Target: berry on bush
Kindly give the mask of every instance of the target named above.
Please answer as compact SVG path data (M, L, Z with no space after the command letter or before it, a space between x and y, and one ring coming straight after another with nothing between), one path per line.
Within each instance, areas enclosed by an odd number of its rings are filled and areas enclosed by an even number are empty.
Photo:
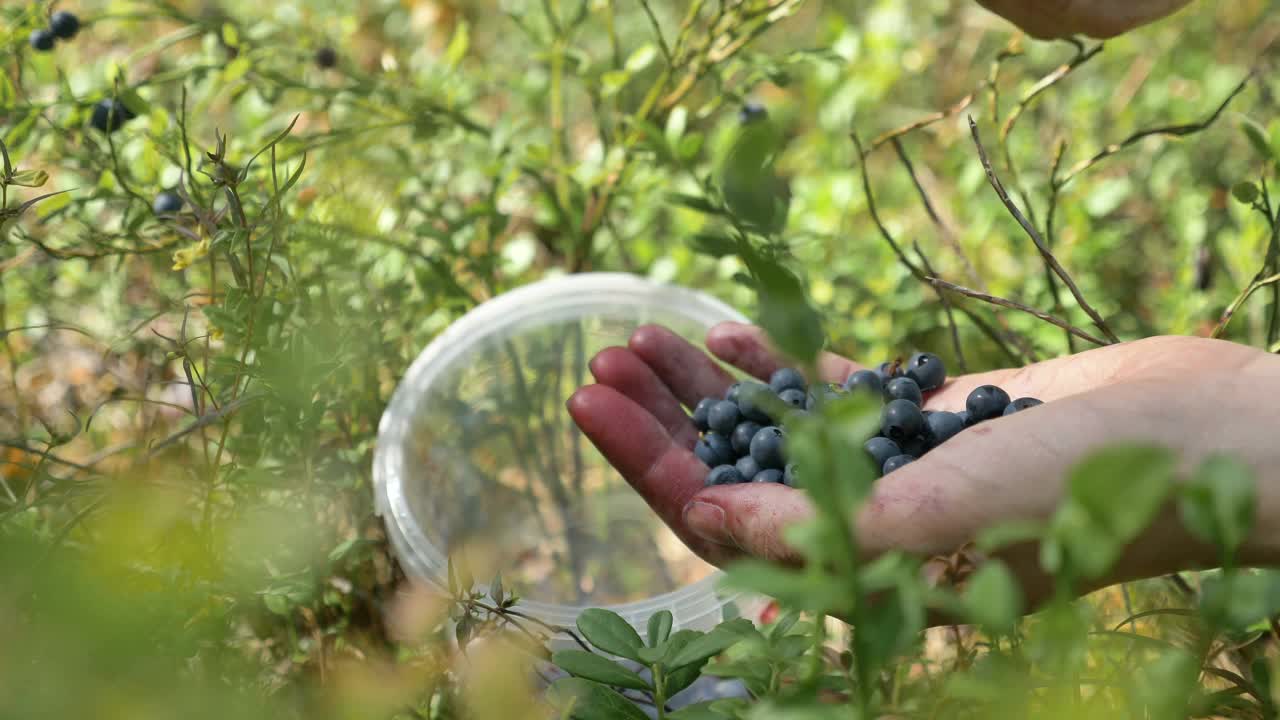
M883 475L887 475L918 459L910 455L902 454L891 458L884 463L882 470Z
M124 126L124 124L135 117L125 104L113 98L107 98L95 104L92 111L90 123L94 128L106 133L112 133Z
M46 28L41 28L32 32L29 38L30 46L35 50L41 52L47 52L53 50L55 43L55 36L51 30Z
M769 387L775 393L781 395L784 391L792 389L798 390L804 392L807 384L803 376L799 371L792 368L781 368L773 373L770 378Z
M750 454L763 469L775 468L781 469L785 467L784 448L784 434L781 428L770 426L760 430L751 441L750 448Z
M707 476L705 483L706 486L724 485L741 483L744 480L734 465L721 465L714 468Z
M1013 401L1006 406L1002 414L1006 416L1014 414L1023 410L1043 404L1042 400L1028 397L1024 397Z
M318 49L314 56L314 61L319 68L326 69L330 69L336 66L338 58L337 52L331 47L325 46Z
M784 471L774 468L762 470L751 479L751 482L758 483L782 483L784 479Z
M919 352L912 355L906 365L906 377L910 378L916 382L922 391L929 392L940 388L946 380L946 373L945 366L940 358L936 354Z
M881 421L881 431L887 437L897 442L905 441L916 437L925 428L923 414L918 405L908 400L896 399L887 403L882 410Z
M741 416L738 406L731 401L726 400L717 402L708 409L707 422L710 430L726 437L730 437L741 421Z
M976 388L970 393L966 401L966 409L969 414L971 422L981 422L1001 416L1011 400L1007 392L993 385L984 385Z
M732 447L735 453L739 455L744 455L749 454L750 446L751 441L762 426L756 422L747 421L739 424L732 432L730 438Z
M920 387L915 381L908 377L901 377L890 380L884 387L884 400L888 402L899 399L907 400L918 406L923 406L923 395Z
M50 28L53 34L59 39L68 40L74 37L78 32L80 28L80 21L76 15L68 11L58 11L51 16L50 23Z
M163 191L156 196L153 202L153 211L158 215L173 214L179 212L183 206L183 200L176 192L170 191Z

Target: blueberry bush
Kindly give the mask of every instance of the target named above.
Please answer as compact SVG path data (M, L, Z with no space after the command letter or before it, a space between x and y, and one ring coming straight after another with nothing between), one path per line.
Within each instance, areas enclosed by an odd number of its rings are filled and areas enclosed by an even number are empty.
M1277 717L1280 576L1233 565L1256 501L1250 472L1230 457L1212 457L1180 483L1174 448L1107 447L1072 471L1066 504L1043 526L993 529L976 551L1036 537L1060 593L1032 615L1002 564L896 555L859 563L848 514L897 455L884 443L961 433L965 420L910 412L937 379L929 362L958 372L1013 365L1160 332L1225 337L1280 353L1280 120L1273 115L1280 16L1269 2L1200 3L1174 20L1113 41L1032 42L967 0L843 3L791 0L488 1L13 0L0 5L0 717L414 718ZM706 633L678 629L660 612L641 634L608 610L587 610L572 629L547 625L521 610L520 590L451 565L447 589L408 584L374 512L369 472L378 420L398 379L422 347L475 304L542 277L612 269L703 289L745 310L805 369L823 346L860 358L911 357L902 383L891 366L850 382L849 401L814 402L785 376L774 390L795 412L782 446L755 447L770 418L737 401L702 408L721 479L746 478L739 457L813 495L819 515L787 536L808 560L803 570L746 561L727 570L729 585L776 598L763 617L735 618ZM1104 574L1124 545L1169 501L1191 530L1220 549L1222 570L1143 581L1071 601L1073 585ZM970 401L969 416L1002 414L1012 401L994 390ZM888 384L895 426L882 425L880 397ZM923 583L925 562L952 582Z

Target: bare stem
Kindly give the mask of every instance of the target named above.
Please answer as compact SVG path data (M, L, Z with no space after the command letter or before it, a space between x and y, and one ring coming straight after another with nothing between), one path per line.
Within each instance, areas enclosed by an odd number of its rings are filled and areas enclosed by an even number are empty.
M943 289L992 304L1024 312L1063 329L1088 342L1101 346L1111 344L1054 316L1021 303L950 283L934 277L928 277L927 281Z

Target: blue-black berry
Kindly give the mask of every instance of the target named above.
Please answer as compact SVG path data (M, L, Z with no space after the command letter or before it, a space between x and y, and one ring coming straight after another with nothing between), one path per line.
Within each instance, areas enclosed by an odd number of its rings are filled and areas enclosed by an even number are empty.
M703 463L712 468L722 465L733 463L735 459L730 442L726 437L715 433L706 433L697 443L694 450L695 454Z
M919 406L907 400L901 399L895 399L885 405L882 410L881 421L881 431L886 437L900 443L919 435L924 428L924 418Z
M884 400L888 402L899 399L907 400L919 406L923 405L923 395L920 387L915 381L908 377L901 377L890 380L884 387Z
M894 378L903 376L904 374L900 365L894 361L887 361L879 365L875 371L880 378L883 385Z
M741 483L744 479L733 465L719 465L711 470L708 474L705 480L705 486L723 485Z
M80 22L77 16L68 11L58 11L51 16L50 23L50 28L52 32L57 38L65 40L73 38L78 32L80 28Z
M968 411L971 423L981 422L1001 416L1011 400L1008 394L999 387L992 385L983 385L973 390L969 395L966 401L966 410Z
M726 390L723 399L737 403L740 389L743 387L744 383L740 381L731 384Z
M153 210L157 215L172 214L179 212L183 206L183 200L176 192L170 191L163 191L156 196L153 202Z
M946 380L946 370L943 361L936 354L919 352L912 355L905 368L906 376L916 381L922 391L927 392L940 388Z
M125 104L113 98L108 98L100 101L94 105L91 116L90 123L94 128L107 133L112 133L124 126L124 124L135 117Z
M325 46L318 49L315 54L314 59L317 66L323 69L329 69L336 66L338 59L337 52L331 47Z
M732 434L741 421L741 414L737 405L726 400L716 402L708 410L707 423L711 431L715 432L728 437Z
M916 460L913 456L904 454L891 458L885 462L882 468L883 475L887 475Z
M860 370L850 375L843 386L852 393L865 393L870 396L882 397L885 382L880 373L872 370Z
M882 468L884 464L888 459L902 454L902 450L894 441L882 436L877 436L869 439L864 445L864 447L877 468Z
M805 391L797 389L788 389L780 392L779 397L784 403L793 408L802 410L805 409L807 402L807 396Z
M748 454L736 460L735 466L743 478L753 478L762 469L758 463Z
M792 368L781 368L773 373L770 378L769 385L771 390L779 395L786 390L793 389L799 390L803 392L806 388L807 384L803 376L799 371Z
M732 447L735 453L739 455L748 455L750 451L750 444L752 439L762 426L756 422L747 421L741 423L734 428L730 437Z
M51 51L54 47L55 43L55 36L51 30L46 28L42 28L33 31L30 35L29 40L30 46L35 50L41 52Z
M1041 400L1035 398L1025 397L1013 401L1006 406L1002 414L1005 416L1011 415L1020 411L1043 404Z
M741 388L738 393L737 404L744 419L763 424L772 424L772 419L763 405L764 398L774 395L768 386L752 383Z
M761 429L752 440L750 447L751 455L762 469L777 468L785 468L784 445L784 433L780 428L771 426Z
M926 418L927 434L931 446L935 447L947 441L965 429L964 419L957 413L942 411L930 413Z
M961 420L966 428L971 425L971 420L969 414L967 410L963 410L956 413L956 414Z
M784 471L774 468L762 470L751 479L751 483L782 483L784 480Z
M699 432L707 432L709 429L709 409L718 402L713 398L704 398L696 405L692 415L692 421Z

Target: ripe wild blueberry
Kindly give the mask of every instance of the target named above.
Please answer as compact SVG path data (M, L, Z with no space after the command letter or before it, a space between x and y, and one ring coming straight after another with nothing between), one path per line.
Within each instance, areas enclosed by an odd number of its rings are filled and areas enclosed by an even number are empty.
M900 364L896 361L886 361L878 366L875 371L880 378L883 384L894 378L904 376Z
M741 423L734 428L730 437L732 447L735 453L739 455L745 455L749 454L751 441L762 426L756 422L747 421Z
M754 478L762 469L758 463L748 454L738 459L735 465L738 471L743 478Z
M29 38L29 43L32 48L39 52L47 52L53 50L55 43L55 37L52 31L46 28L41 28L32 32Z
M708 474L705 481L705 486L726 485L740 483L744 481L744 479L733 465L720 465L711 470Z
M964 430L964 419L958 414L944 411L930 413L926 418L927 433L930 443L933 447L940 445Z
M68 11L60 11L55 13L51 16L50 23L50 29L57 38L64 40L68 40L74 37L78 32L80 28L80 22L77 16Z
M888 402L899 399L907 400L919 406L923 405L923 395L920 387L915 381L908 377L901 377L890 380L884 387L884 400Z
M1034 398L1024 397L1013 401L1006 406L1002 414L1006 416L1014 414L1023 410L1043 404L1042 401Z
M707 432L709 429L709 410L717 401L713 398L704 398L696 405L692 415L692 421L699 432Z
M799 390L803 392L806 388L806 383L804 377L799 371L792 368L781 368L773 373L770 378L769 385L770 389L775 393L780 394L785 391L791 389Z
M172 214L179 212L183 206L183 200L176 192L170 191L163 191L156 196L153 202L153 210L157 215Z
M904 454L891 458L884 463L882 470L883 475L887 475L916 460L913 456Z
M737 403L741 414L744 419L763 424L770 424L773 420L760 402L766 397L773 394L769 387L757 384L743 385L739 392Z
M761 429L752 440L750 446L751 455L762 469L777 468L785 468L784 447L784 433L780 428L771 426Z
M914 380L919 386L922 391L927 392L934 390L942 386L946 379L946 369L941 359L936 354L919 352L912 355L906 366L906 376Z
M727 437L732 434L741 420L741 415L738 407L735 403L725 400L716 402L708 409L707 420L708 425L711 430Z
M760 470L751 480L752 483L782 483L784 479L784 471L775 468Z
M336 51L331 47L326 46L318 49L315 54L314 59L317 66L323 69L329 69L336 66L338 58Z
M895 399L886 404L882 410L881 421L881 430L886 437L899 443L917 436L924 429L924 420L922 412L916 404L904 399Z
M845 389L852 393L864 393L876 397L882 397L884 390L884 381L879 372L871 370L860 370L850 375L844 385Z
M125 104L113 98L108 98L100 101L94 105L91 116L90 123L94 128L106 133L112 133L124 126L124 124L135 117Z
M983 385L973 390L969 395L966 401L966 409L969 414L971 422L981 422L1001 416L1005 409L1011 401L1009 395L999 387L992 385Z
M695 454L702 462L710 467L716 467L734 462L734 457L731 445L728 439L721 435L714 433L708 433L695 444Z
M902 450L894 441L884 437L877 436L869 439L863 446L871 457L874 464L877 468L882 468L884 464L888 459L902 454Z
M741 389L744 383L740 381L732 384L727 388L724 397L726 400L737 403L740 389Z

